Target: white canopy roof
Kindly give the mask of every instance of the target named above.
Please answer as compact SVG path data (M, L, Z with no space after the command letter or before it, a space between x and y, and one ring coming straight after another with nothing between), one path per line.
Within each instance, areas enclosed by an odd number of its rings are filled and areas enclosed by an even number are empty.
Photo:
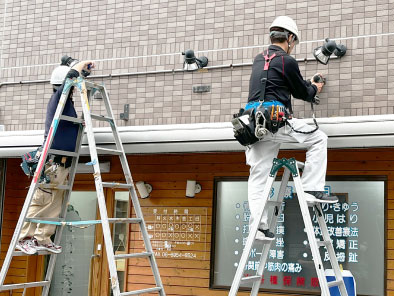
M245 149L234 139L231 123L210 123L188 124L118 127L126 153L130 154L139 153L164 153L237 151L241 151ZM376 147L394 147L394 115L376 115L371 116L337 117L318 119L320 129L328 135L329 139L328 144L329 148L353 148ZM37 131L11 131L0 132L0 157L17 157L41 145L43 141L43 130ZM111 148L113 140L110 128L96 128L95 132L97 145ZM282 149L298 149L302 147L295 143L282 145ZM81 154L88 154L85 138ZM313 124L312 119L304 119L309 124Z

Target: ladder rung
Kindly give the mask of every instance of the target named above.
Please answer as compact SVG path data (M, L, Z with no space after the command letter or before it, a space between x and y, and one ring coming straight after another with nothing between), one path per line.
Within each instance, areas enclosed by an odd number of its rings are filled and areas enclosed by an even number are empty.
M118 254L114 256L116 260L117 259L122 259L139 258L143 258L152 256L152 253L150 252L142 252L142 253L124 254Z
M42 189L52 189L65 190L69 190L70 188L70 186L68 185L62 185L46 184L39 184L38 187Z
M119 150L111 149L100 147L96 147L97 153L100 154L105 154L118 155L122 155L123 153L123 152Z
M0 291L11 290L28 288L37 287L39 287L47 286L51 283L48 281L41 281L39 282L24 283L18 284L9 284L0 286Z
M133 185L131 184L122 183L110 182L102 182L102 186L104 187L117 188L123 188L127 189L132 188Z
M77 118L64 115L61 115L60 118L60 120L70 121L71 122L78 123L80 124L84 122L84 120L80 118Z
M342 282L341 280L335 280L337 281L332 281L327 283L329 288L333 287L338 286L343 283Z
M57 255L57 254L47 251L36 251L38 252L32 255L29 255L24 253L21 251L14 251L13 254L13 256L29 256L46 255Z
M324 246L326 246L330 244L331 242L332 241L327 241L317 240L317 243L319 247Z
M53 154L65 156L75 157L78 156L78 153L74 152L67 151L54 149L50 149L49 148L48 153Z
M26 222L27 221L34 223L37 223L55 225L62 226L60 225L69 226L79 226L88 225L101 224L103 220L97 220L75 221L64 221L63 219L57 218L43 218L39 219L33 218L26 218ZM140 218L109 218L108 221L110 223L131 223L136 224L141 222L143 220Z
M248 283L260 281L262 277L257 275L253 276L251 276L242 278L241 281L243 283Z
M278 206L282 205L282 202L281 202L274 200L268 200L267 203L269 206Z
M303 162L297 161L297 165L299 169L303 169L304 167L304 163Z
M86 81L85 79L85 84L87 89L92 89L94 88L98 90L104 89L104 87L102 85L94 83L90 81Z
M109 223L124 223L137 224L142 222L142 219L140 218L110 218L108 219Z
M162 290L162 288L160 287L153 287L155 288L150 288L138 290L127 292L120 293L120 296L122 296L137 295L142 294L154 292L158 292Z
M102 121L113 121L113 118L108 117L103 115L91 114L91 118L94 119Z
M55 225L62 226L60 225L67 226L81 226L86 225L101 224L101 220L97 220L77 221L63 221L45 220L45 218L41 219L35 219L29 218L25 220L27 220L33 223L39 223L44 224Z

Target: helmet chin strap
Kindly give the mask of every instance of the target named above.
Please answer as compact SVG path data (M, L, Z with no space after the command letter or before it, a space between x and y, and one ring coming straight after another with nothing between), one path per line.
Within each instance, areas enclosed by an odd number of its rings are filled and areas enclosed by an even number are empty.
M289 40L287 40L288 44L287 54L290 54L291 42L293 42L295 38L295 37L293 34L291 38L290 39L292 40L287 39Z

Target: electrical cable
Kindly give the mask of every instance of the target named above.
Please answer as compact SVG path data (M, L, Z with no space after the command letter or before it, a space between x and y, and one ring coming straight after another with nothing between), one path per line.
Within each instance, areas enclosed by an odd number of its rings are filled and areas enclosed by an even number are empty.
M297 130L292 126L290 122L286 120L286 124L288 124L293 131L297 133L304 134L311 134L315 132L319 129L319 126L317 122L315 117L315 113L313 105L313 103L311 100L312 117L313 121L315 125L315 128L313 130L309 131L303 131Z

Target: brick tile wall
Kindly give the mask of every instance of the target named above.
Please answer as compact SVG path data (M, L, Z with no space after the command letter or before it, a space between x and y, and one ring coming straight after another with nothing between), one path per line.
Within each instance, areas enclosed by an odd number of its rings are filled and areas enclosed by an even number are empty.
M388 114L394 113L394 96L387 87L394 83L394 3L390 0L346 1L335 0L323 2L293 0L263 1L175 0L171 1L155 0L94 0L86 2L75 1L23 0L1 0L0 5L0 25L1 47L0 82L49 79L51 72L64 53L81 59L98 59L95 74L114 74L181 69L183 58L179 52L191 48L210 59L209 66L216 66L251 62L254 56L268 44L267 29L276 15L288 14L296 20L301 31L302 43L296 48L295 57L301 59L312 56L312 50L322 43L317 41L327 37L344 39L340 41L348 47L348 54L340 60L332 60L326 67L314 61L300 64L301 73L308 78L317 72L325 73L328 83L321 95L322 103L316 109L316 115L320 117ZM107 85L116 118L122 112L124 104L130 104L130 120L126 122L118 120L119 125L148 125L230 121L231 115L246 101L251 67L247 65L241 67L226 68L190 73L182 72L133 75L92 80ZM0 123L5 125L6 130L42 129L47 103L51 93L49 82L0 86ZM293 106L298 117L310 117L310 106L296 99ZM210 93L196 94L192 92L193 85L211 85Z

